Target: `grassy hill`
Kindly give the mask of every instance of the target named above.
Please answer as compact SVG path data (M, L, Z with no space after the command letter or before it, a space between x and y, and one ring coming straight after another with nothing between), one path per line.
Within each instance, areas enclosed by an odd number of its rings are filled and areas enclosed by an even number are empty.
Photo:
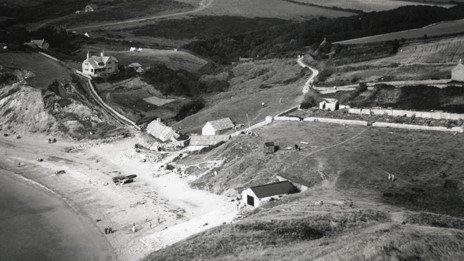
M306 192L292 195L266 205L257 210L245 213L244 217L231 224L212 229L150 255L145 260L184 260L188 259L211 260L287 260L314 259L331 260L342 257L347 259L385 257L402 259L445 258L459 258L464 250L464 222L461 161L464 154L462 137L443 133L405 131L313 123L273 123L259 130L257 137L243 136L209 152L187 158L177 163L185 166L211 160L223 160L223 166L207 172L193 184L220 193L275 180L276 175L286 176L310 187ZM274 141L281 149L273 155L264 155L262 148L264 141ZM394 173L398 179L393 183L387 180L388 173ZM298 143L302 151L284 149ZM321 207L313 204L318 199L325 203ZM200 174L206 170L197 170Z
M432 1L428 3L424 1L422 3L418 1L411 1L381 0L368 1L358 0L297 0L295 1L304 4L323 6L325 7L334 8L353 9L367 12L374 11L379 11L393 9L403 6L410 5L422 5L420 4L428 5L449 6L451 5L445 5L446 2L440 3L437 1L432 2Z
M240 63L230 69L227 73L228 81L230 86L226 91L210 95L204 96L205 104L205 108L197 113L182 120L174 125L177 128L186 133L199 131L204 124L209 120L229 117L238 124L253 124L263 120L266 115L274 115L298 104L305 78L306 71L299 66L294 58L288 59L279 59L259 60L251 62ZM265 106L260 105L264 102Z

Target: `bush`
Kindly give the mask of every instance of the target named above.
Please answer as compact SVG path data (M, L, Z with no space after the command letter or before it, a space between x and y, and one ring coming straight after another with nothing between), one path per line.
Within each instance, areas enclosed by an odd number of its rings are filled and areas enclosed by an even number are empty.
M317 106L319 102L321 99L317 93L313 91L311 91L305 95L301 104L300 103L300 108L303 109L309 109L309 108Z
M19 80L17 76L13 74L8 72L3 72L5 73L0 73L0 85L8 85L17 82Z

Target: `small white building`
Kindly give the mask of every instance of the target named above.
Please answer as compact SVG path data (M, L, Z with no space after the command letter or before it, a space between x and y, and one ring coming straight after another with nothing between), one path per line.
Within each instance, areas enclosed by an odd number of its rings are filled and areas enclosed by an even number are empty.
M230 139L230 135L209 135L205 136L199 135L192 135L190 138L188 149L192 151L199 150L208 147L215 146L219 144L227 141Z
M464 82L464 64L463 66L462 61L460 58L458 65L456 66L452 69L451 78L454 81Z
M327 98L325 99L319 103L319 109L324 110L330 111L334 111L339 109L339 102L337 99Z
M289 194L298 193L299 191L291 182L287 181L281 181L277 182L258 186L248 188L242 191L241 196L242 194L242 203L248 206L256 208L264 203L269 201L273 199L278 199L284 195Z
M158 118L147 125L147 130L146 128L147 133L160 140L163 142L172 141L177 141L177 140L180 136L179 134L174 131L174 129L162 123L160 119Z
M93 4L89 4L85 6L84 11L84 12L88 13L86 12L94 12L97 8L97 6Z
M82 70L83 74L93 77L105 77L117 72L118 70L118 61L115 57L111 56L105 56L103 52L98 56L91 56L87 52L87 58L83 61L82 66Z
M203 126L202 131L202 135L217 135L225 133L226 131L231 129L235 127L234 123L232 122L230 118L223 118L213 121L209 121Z

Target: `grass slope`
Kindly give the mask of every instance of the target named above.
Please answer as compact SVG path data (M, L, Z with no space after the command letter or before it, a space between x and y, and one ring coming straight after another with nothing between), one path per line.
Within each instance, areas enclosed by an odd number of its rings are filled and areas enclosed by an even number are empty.
M258 137L239 137L224 145L204 154L195 155L178 163L187 165L205 160L224 160L224 165L216 170L218 175L205 174L195 184L219 193L232 189L237 189L274 180L275 175L284 175L311 187L307 192L288 196L245 214L243 218L231 224L212 229L150 255L145 260L185 260L189 259L208 260L301 260L313 259L332 260L339 258L350 259L380 258L416 259L461 258L464 250L464 222L461 161L464 154L462 137L449 134L426 132L416 132L314 123L289 123L280 122L260 129ZM273 155L264 155L262 151L263 141L275 141L282 149ZM388 182L386 173L394 173L399 179L394 182ZM284 149L297 143L302 147L301 151ZM323 200L324 204L320 206L313 204L317 200Z

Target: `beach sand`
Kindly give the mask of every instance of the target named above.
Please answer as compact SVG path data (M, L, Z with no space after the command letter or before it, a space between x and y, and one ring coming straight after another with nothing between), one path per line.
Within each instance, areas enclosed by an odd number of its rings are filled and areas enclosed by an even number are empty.
M46 136L27 134L22 134L22 138L0 137L0 168L11 171L41 184L59 194L70 206L88 219L106 239L114 250L114 260L138 260L153 251L174 243L196 233L232 220L237 212L237 208L230 198L190 188L185 180L181 179L177 173L163 171L160 167L179 155L182 151L171 153L159 161L152 160L142 153L137 153L134 148L136 138L130 138L119 140L92 142L59 141L50 145ZM138 175L133 184L116 185L112 182L112 176L133 174ZM105 235L104 227L110 227L117 232ZM65 170L67 174L55 175L57 170ZM134 223L137 231L131 232ZM42 163L36 160L42 158ZM3 171L2 175L9 174Z

